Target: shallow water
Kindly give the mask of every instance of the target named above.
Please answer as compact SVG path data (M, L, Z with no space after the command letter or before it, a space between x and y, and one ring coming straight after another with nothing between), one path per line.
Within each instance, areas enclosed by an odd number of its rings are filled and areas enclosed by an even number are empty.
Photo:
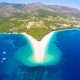
M33 55L35 51L34 50L33 45L28 37L22 34L0 34L0 80L80 80L80 30L67 30L63 31L56 31L55 34L52 33L51 37L50 37L46 47L45 52L45 58L43 63L39 64L35 62L30 61L29 57ZM33 59L32 57L31 59Z

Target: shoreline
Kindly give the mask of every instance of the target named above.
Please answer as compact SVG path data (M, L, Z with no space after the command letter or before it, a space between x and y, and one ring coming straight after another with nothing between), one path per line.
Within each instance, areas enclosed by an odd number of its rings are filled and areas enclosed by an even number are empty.
M51 36L55 34L56 31L53 31L43 37L42 40L38 41L31 36L25 33L26 32L22 33L22 34L26 36L26 38L27 36L32 45L34 51L33 56L35 62L38 63L43 63L45 58L46 52L45 54L47 46L50 40ZM41 47L41 48L40 49L40 47Z
M54 58L56 57L46 52L46 50L48 46L48 44L52 36L53 36L57 33L55 32L63 32L61 31L52 31L48 34L47 34L39 41L34 38L25 32L20 33L18 33L22 35L29 40L30 44L32 47L34 51L33 51L32 55L29 56L28 59L27 59L30 64L35 65L48 65L50 63L50 66L52 64L51 61L55 62L54 63L56 62L52 60L56 59L55 60L58 60L58 57L57 59ZM54 49L57 50L53 52L57 54L58 54L61 53L54 44ZM75 29L73 29L73 30L77 30ZM28 63L24 64L27 65L27 64ZM62 30L65 31L67 30ZM18 34L17 32L16 34ZM25 53L27 53L26 51ZM6 33L5 32L5 34L6 34ZM9 34L10 34L10 33L9 32ZM11 32L11 34L12 34L12 33ZM14 33L13 32L13 34L14 34ZM25 47L25 49L26 49L26 48ZM57 56L58 56L59 55L57 55ZM26 60L25 61L26 63ZM72 30L72 29L71 29L71 30Z
M57 30L53 30L50 32L48 34L54 31L56 32L60 31L58 32L62 31L71 30L80 30L79 28L74 28L70 29L65 29ZM11 33L13 32L2 32L4 33L0 33L1 34L21 34L26 33L27 34L26 32L18 32L20 33L16 32ZM30 34L28 34L28 35L29 35Z

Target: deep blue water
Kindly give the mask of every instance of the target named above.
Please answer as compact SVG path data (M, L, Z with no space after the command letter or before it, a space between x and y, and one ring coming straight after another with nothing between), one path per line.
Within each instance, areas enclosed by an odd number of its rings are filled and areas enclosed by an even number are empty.
M57 34L57 40L59 43L57 45L62 52L62 56L60 64L60 66L62 69L61 68L63 80L80 80L80 30L67 30L69 31L64 31Z
M50 42L48 46L50 47L46 48L52 53L54 50L53 45L54 47L54 43L56 45L61 52L61 57L57 64L48 66L38 66L32 67L24 65L23 63L16 58L16 56L15 56L17 51L25 46L28 46L26 50L25 51L27 52L27 56L28 54L29 56L28 51L31 55L33 52L32 46L31 46L28 38L20 34L0 34L0 80L80 80L80 30L66 30L64 31L59 31L55 33L56 37L56 39L54 39L54 35L51 37ZM22 50L21 52L23 52Z

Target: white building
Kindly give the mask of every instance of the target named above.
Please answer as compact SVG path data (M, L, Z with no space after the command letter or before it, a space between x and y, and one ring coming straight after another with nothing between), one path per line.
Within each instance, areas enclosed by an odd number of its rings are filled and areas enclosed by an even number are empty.
M73 26L76 28L80 28L80 24L77 24Z
M61 24L61 28L66 28L70 26L71 25L65 24Z

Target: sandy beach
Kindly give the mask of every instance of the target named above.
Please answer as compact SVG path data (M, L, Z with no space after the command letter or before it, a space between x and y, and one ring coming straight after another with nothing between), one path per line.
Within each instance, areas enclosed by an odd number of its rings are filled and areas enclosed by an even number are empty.
M26 38L27 36L30 41L34 50L33 56L36 63L40 63L44 62L46 53L45 54L46 48L51 37L55 32L56 31L53 31L48 34L46 35L45 36L41 41L38 41L31 36L24 32L25 33L22 33L24 36L25 34Z

